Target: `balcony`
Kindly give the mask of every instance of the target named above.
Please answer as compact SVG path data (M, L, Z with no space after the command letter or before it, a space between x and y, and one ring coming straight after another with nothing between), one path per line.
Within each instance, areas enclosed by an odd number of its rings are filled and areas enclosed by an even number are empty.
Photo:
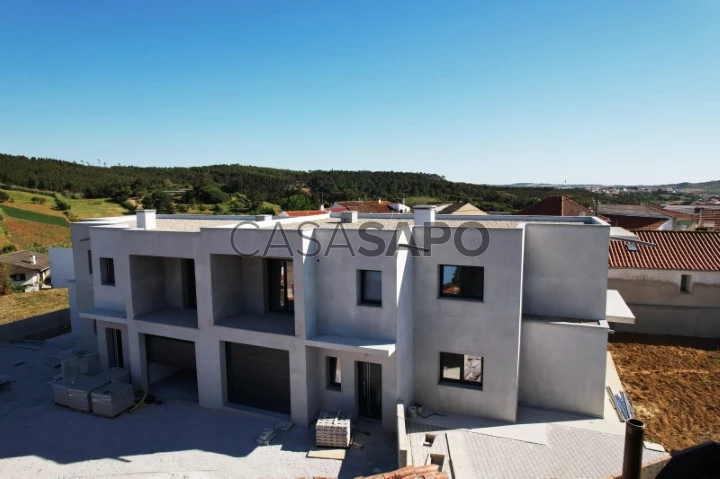
M131 288L134 319L162 324L192 328L198 328L194 263L192 259L180 258L130 255Z
M267 333L290 335L295 335L294 296L294 289L292 261L255 257L248 258L235 255L211 255L212 293L214 322L215 326L234 328Z

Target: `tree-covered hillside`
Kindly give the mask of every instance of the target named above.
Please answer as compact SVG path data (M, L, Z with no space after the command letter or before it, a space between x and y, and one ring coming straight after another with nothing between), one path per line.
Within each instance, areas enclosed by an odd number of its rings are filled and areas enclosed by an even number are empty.
M589 206L593 200L585 189L560 190L544 187L513 187L480 185L452 182L440 176L422 173L354 171L299 171L239 165L219 165L183 168L169 168L122 166L102 167L52 159L0 154L0 183L91 198L110 197L122 203L129 197L149 198L150 203L166 201L158 196L159 192L190 190L181 196L174 192L178 204L236 204L239 211L258 209L262 203L281 205L297 195L306 195L312 205L318 206L322 200L326 205L341 200L370 199L382 198L396 201L416 197L437 201L468 201L486 210L509 211L520 209L546 196L554 194L566 194Z

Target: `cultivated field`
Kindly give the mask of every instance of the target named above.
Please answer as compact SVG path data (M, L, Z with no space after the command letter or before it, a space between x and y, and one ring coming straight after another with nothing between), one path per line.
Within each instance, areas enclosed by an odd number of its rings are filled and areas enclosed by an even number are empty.
M646 432L649 440L660 442L670 451L676 451L710 439L720 440L720 339L685 338L674 336L659 336L624 334L617 333L611 336L609 348L624 386L634 406L637 416L646 423Z
M51 246L65 247L69 245L70 241L70 232L69 223L64 226L17 218L7 215L3 221L7 233L11 242L15 244L19 250L26 249L36 246L53 247Z
M0 296L0 324L8 323L43 314L63 309L68 307L68 298L67 289L53 289L24 293L16 293L3 296Z

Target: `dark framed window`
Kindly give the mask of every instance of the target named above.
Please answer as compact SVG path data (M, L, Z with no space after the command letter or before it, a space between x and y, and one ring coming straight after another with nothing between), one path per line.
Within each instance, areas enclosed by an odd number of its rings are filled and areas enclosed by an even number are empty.
M114 262L113 258L104 258L100 257L101 279L101 284L115 286Z
M339 358L330 356L326 356L326 385L327 389L341 391L341 362Z
M484 267L451 265L440 265L439 270L439 296L453 298L473 299L482 301L484 298Z
M482 388L483 382L483 376L484 358L480 356L476 356L442 352L440 354L440 382L445 383L465 385Z
M26 281L26 274L24 273L14 273L16 274L11 274L10 276L13 281Z
M680 287L680 291L683 293L690 293L691 285L691 275L687 274L682 274L681 277Z
M88 250L87 252L88 266L88 270L90 275L94 274L93 273L92 256L91 250Z
M359 302L362 304L382 305L382 276L381 271L371 270L359 270L360 294Z
M292 260L268 259L267 261L269 310L276 312L290 313L294 312L294 291L293 264Z

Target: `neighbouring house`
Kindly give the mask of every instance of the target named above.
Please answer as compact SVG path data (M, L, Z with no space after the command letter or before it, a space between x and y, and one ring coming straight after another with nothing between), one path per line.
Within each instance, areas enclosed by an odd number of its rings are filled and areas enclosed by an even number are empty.
M448 203L444 204L436 205L436 210L437 214L441 214L445 215L449 214L454 215L487 215L488 213L478 208L470 203L456 202L458 203Z
M548 216L597 216L594 211L585 207L566 196L559 195L557 196L550 196L543 199L536 203L517 212L516 215L523 216L533 216L537 215ZM606 218L600 218L606 221Z
M343 201L335 202L330 209L332 213L338 213L344 211L355 211L355 212L368 214L375 213L406 213L410 212L410 208L402 203L392 202L379 199L376 201Z
M641 204L628 205L622 204L600 204L597 211L602 215L608 218L608 222L613 226L621 227L630 231L645 230L660 230L667 231L692 229L697 221L694 215L657 207L651 205Z
M715 232L720 232L720 209L701 209L699 213L698 228L699 229Z
M620 292L636 317L635 324L618 324L613 327L619 331L709 337L720 337L720 233L692 231L638 231L635 236L644 243L627 243L616 241L610 243L608 287Z
M395 429L397 402L425 404L429 409L515 422L519 404L597 416L604 414L608 320L633 319L619 294L607 292L609 225L595 217L540 217L436 215L434 206L417 206L413 214L398 214L385 218L348 211L313 220L317 225L298 230L305 217L215 216L185 218L142 209L132 216L77 221L71 224L79 323L73 330L83 343L97 347L103 368L120 365L130 369L134 385L154 391L182 391L183 397L209 408L237 407L267 410L288 415L295 423L308 426L320 412L341 410L353 417L378 418L387 429Z
M24 287L26 291L36 291L40 289L50 275L50 265L48 255L29 251L19 251L0 256L0 262L7 264L10 268L10 276L14 285Z

